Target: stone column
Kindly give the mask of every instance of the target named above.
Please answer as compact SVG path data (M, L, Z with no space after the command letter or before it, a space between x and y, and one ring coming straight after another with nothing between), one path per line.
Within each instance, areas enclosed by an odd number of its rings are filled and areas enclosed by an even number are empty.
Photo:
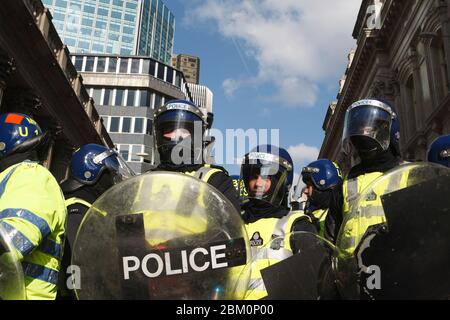
M446 58L447 69L448 79L450 79L450 0L438 0L438 8L439 12L440 20L442 24L442 33L444 45L445 54Z

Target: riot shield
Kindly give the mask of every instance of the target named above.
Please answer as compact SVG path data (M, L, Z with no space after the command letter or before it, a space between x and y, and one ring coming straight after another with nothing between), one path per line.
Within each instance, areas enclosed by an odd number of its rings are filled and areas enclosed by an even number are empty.
M306 232L294 232L281 237L275 238L263 247L257 249L257 253L252 254L252 260L247 268L253 272L246 295L246 299L252 299L256 296L253 291L262 289L257 287L258 283L253 283L261 280L254 280L259 278L259 271L268 296L263 299L274 300L300 300L337 299L337 291L332 267L336 249L331 243L315 234Z
M24 283L23 270L16 251L14 248L12 240L0 223L0 300L25 300L26 296Z
M347 299L448 299L450 295L450 271L448 267L450 260L448 253L450 249L450 196L450 169L426 163L419 163L400 166L377 179L361 193L355 205L345 219L338 238L337 245L341 251L338 257L336 274L341 295Z
M96 201L87 213L77 234L72 255L72 264L78 267L80 280L74 291L79 299L206 299L241 299L249 278L243 271L250 258L249 246L245 229L239 214L225 197L213 187L195 178L180 173L154 172L129 179L115 186Z

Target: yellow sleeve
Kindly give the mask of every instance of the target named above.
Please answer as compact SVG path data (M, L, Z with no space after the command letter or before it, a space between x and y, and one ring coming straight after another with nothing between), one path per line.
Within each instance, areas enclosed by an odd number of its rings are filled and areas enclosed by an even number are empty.
M64 205L64 199L60 188L53 176L47 169L36 163L26 162L18 166L6 182L4 186L4 191L0 199L0 222L2 226L10 235L14 245L23 258L29 254L45 239L51 236L55 229L64 228L66 211Z

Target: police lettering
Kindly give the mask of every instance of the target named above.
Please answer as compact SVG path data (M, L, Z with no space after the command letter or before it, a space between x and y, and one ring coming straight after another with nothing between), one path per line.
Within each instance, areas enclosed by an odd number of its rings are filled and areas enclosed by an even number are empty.
M164 252L153 252L145 255L141 262L137 256L127 256L122 258L124 280L130 280L130 273L141 270L144 275L149 278L156 278L160 276L167 276L195 272L202 272L208 269L228 268L228 262L222 260L226 257L225 251L227 245L223 244L209 247L208 249L200 247L192 250L187 250ZM181 261L181 266L174 267L174 261Z

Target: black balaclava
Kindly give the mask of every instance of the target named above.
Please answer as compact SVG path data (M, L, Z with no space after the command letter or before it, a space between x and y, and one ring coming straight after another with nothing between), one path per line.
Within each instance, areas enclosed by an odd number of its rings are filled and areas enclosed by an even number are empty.
M380 172L384 173L394 168L400 164L401 160L396 151L390 146L386 151L381 151L371 155L366 158L364 154L360 154L361 162L357 165L353 167L350 171L348 178L352 179L360 175L375 172Z
M283 217L288 213L288 209L284 207L279 206L275 206L269 203L262 200L256 199L252 199L241 206L244 211L242 219L247 223L251 223L257 221L261 219L270 218L279 218Z
M39 159L37 152L33 150L31 150L31 151L19 153L15 153L10 155L8 155L0 160L0 172L2 172L11 166L22 162L26 160L34 161L38 161Z

